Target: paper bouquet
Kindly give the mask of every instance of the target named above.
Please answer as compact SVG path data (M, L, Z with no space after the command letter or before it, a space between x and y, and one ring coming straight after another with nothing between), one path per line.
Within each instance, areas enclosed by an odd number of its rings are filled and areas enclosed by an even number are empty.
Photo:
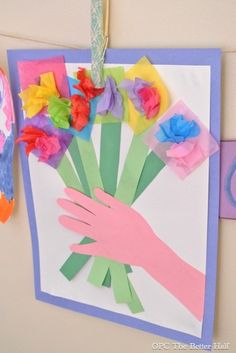
M24 142L27 155L32 152L39 160L54 168L63 180L66 187L78 190L91 198L96 199L95 191L98 187L130 207L167 164L179 178L183 179L195 170L204 160L217 151L218 145L205 127L184 102L180 101L169 108L170 102L168 91L154 66L144 56L126 72L122 66L104 69L105 87L95 87L90 77L90 72L82 67L71 77L67 77L63 56L50 60L31 62L37 69L33 71L34 77L26 75L24 69L25 62L19 63L19 68L22 91L18 94L22 100L25 114L24 126L17 141ZM124 264L105 257L97 256L94 261L87 281L98 287L112 287L116 302L127 304L132 313L138 313L145 310L128 275L132 272L131 264ZM90 255L73 252L60 268L61 273L70 281L77 275L90 259ZM120 177L118 175L120 160L122 124L128 124L134 133ZM100 155L98 162L91 133L94 124L101 124ZM80 242L81 246L95 241L91 237L84 237Z

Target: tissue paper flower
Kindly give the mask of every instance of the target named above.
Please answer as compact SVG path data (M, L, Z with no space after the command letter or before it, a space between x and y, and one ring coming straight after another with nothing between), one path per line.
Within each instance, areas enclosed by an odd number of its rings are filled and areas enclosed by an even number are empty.
M200 133L200 128L198 124L194 120L190 121L185 118L184 115L180 114L176 114L168 120L163 123L158 124L160 127L159 131L157 131L156 135L157 139L161 142L170 142L177 143L183 142L188 139L191 138L198 136Z
M140 78L136 77L134 80L126 79L121 82L120 87L126 91L130 100L131 100L137 111L138 110L140 113L144 114L144 111L141 104L141 100L138 94L139 91L145 87L149 87L151 85L149 82L145 81Z
M120 86L120 87L127 91L128 96L134 105L136 109L143 115L145 115L147 119L151 119L159 112L160 106L160 96L156 87L150 87L153 85L149 82L145 81L138 77L136 77L135 80L124 79Z
M77 73L77 78L80 82L72 87L79 90L82 95L76 94L71 95L71 101L72 107L71 112L72 118L71 125L75 130L80 131L87 125L89 124L90 106L90 101L94 98L100 95L104 90L104 88L96 88L93 83L91 79L86 75L86 70L80 67Z
M105 83L105 88L103 93L101 96L99 101L97 105L97 114L103 115L107 115L109 112L115 117L119 119L121 119L123 115L123 108L122 97L120 93L117 88L116 83L112 76L108 76Z
M218 144L197 116L186 106L184 102L179 101L167 111L161 119L156 123L152 129L145 134L144 141L157 155L160 159L168 165L179 177L183 179L191 173L205 161L210 156L219 150Z
M77 73L77 78L80 82L76 85L73 87L79 90L88 100L90 100L101 94L104 90L104 88L96 88L93 83L91 79L86 75L86 69L80 67Z
M39 161L46 162L50 157L51 156L56 154L60 149L60 144L58 138L55 136L48 135L47 133L42 130L39 129L32 126L28 126L24 128L23 127L21 137L18 138L16 142L24 142L27 144L25 148L25 153L26 151L27 157L33 150L37 150L39 153Z
M44 115L38 115L29 120L25 120L25 124L23 130L22 128L23 135L18 138L15 142L23 142L27 143L26 152L30 153L31 152L35 155L42 161L46 163L56 169L60 162L72 140L72 135L54 127L51 123L50 119ZM45 137L37 141L35 140L39 137ZM44 155L44 149L46 150Z
M153 125L158 118L162 116L169 106L169 95L167 89L156 68L146 57L143 57L125 73L125 84L133 83L128 92L131 95L128 100L129 113L128 122L129 125L135 134L141 134ZM139 96L135 95L139 90ZM143 116L146 115L146 118Z
M19 95L23 102L23 109L26 113L26 117L31 118L37 114L45 107L48 105L50 97L55 96L59 97L60 95L57 89L53 72L49 72L40 75L40 85L34 85L36 84L28 85L30 86L19 94Z
M71 104L70 100L69 100L65 98L59 98L55 96L49 98L48 111L49 114L52 122L53 122L54 126L58 128L68 129L70 126L70 122Z
M71 96L71 102L72 106L71 113L72 117L71 126L75 129L79 131L81 131L89 122L90 108L89 101L85 98L77 94L75 94Z
M147 118L148 119L150 119L156 116L158 113L160 109L160 96L157 89L153 87L144 87L138 91L138 94L140 98L142 107Z

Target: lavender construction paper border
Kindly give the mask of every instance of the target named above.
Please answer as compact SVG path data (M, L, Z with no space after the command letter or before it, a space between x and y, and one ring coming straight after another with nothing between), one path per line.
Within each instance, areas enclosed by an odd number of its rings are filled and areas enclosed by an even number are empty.
M152 333L160 336L164 336L177 341L199 345L203 345L202 348L209 350L212 342L215 306L216 275L217 263L218 233L219 199L219 171L220 163L219 152L210 158L208 224L207 251L205 307L202 331L202 337L200 338L181 332L156 325L136 318L106 310L93 306L54 296L41 291L40 284L40 271L38 237L29 169L28 160L21 146L21 158L26 198L32 238L34 266L35 286L35 294L37 299L52 304L75 311L108 320ZM147 56L153 64L178 65L209 65L211 68L211 132L218 142L220 141L220 112L221 90L221 53L219 49L108 49L106 55L106 63L133 64L142 56ZM17 68L17 62L22 61L38 59L43 59L59 55L63 55L68 63L76 63L74 62L86 63L91 61L91 54L90 50L70 50L59 49L55 50L8 50L8 58L12 91L18 124L18 129L22 122L23 116L18 95L20 89Z

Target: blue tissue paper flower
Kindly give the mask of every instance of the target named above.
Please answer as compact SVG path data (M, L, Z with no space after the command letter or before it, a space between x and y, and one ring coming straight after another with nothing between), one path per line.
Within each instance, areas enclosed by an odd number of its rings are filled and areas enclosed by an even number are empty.
M160 128L161 129L156 132L155 137L161 142L167 142L180 143L197 136L200 134L200 128L198 124L194 120L190 121L185 118L184 115L180 114L175 114L175 115L166 121L160 124Z

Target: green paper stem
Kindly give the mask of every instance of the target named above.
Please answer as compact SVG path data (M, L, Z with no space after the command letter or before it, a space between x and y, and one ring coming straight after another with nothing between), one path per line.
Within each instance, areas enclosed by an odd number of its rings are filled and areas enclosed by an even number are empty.
M117 303L130 303L132 300L132 295L129 284L129 279L126 272L125 267L125 266L119 263L114 261L110 261L109 266L109 268L111 276L111 283L115 297Z
M107 263L105 262L103 257L95 257L94 262L88 277L88 282L89 282L98 287L100 287L102 286L108 272Z
M82 139L78 138L76 138L76 140L80 155L83 166L87 180L91 196L96 199L94 194L94 190L95 188L99 188L103 189L103 185L100 173L98 164L94 147L92 141L86 141Z
M144 309L140 300L130 280L129 281L129 285L131 293L132 299L128 304L128 306L132 313L136 314L144 311Z
M120 152L121 125L121 123L108 123L102 125L101 135L100 156L100 171L103 183L104 191L114 196L116 190L117 184L117 180L119 164Z
M103 286L107 287L111 287L111 276L109 268L106 275L106 276L103 283ZM123 265L125 266L125 269L127 274L133 272L131 266L127 264Z
M64 183L67 187L70 187L76 189L80 191L83 191L82 185L81 184L70 162L65 153L60 162L60 163L57 168L57 171L62 179Z
M148 147L142 140L141 135L134 135L127 155L123 170L118 187L116 192L115 197L126 204L131 205L133 202L138 183L144 166L146 157L148 153Z
M107 261L104 261L104 258L100 257L96 257L94 261L93 266L89 274L88 278L88 282L89 282L97 287L101 287L104 283L108 273L110 273L111 282L115 297L117 303L130 303L132 300L132 293L129 280L126 271L126 267L117 262L113 261L109 261L109 270L107 267Z
M112 287L111 286L111 276L109 268L108 270L102 285L108 288Z
M111 287L111 279L110 266L109 268L106 260L105 262L103 257L96 257L93 264L90 272L88 278L88 282L98 287L104 286L107 287ZM132 269L130 265L124 265L126 273L128 273L132 272ZM90 255L76 254L73 255L81 255L82 259L83 257L83 256L87 256L89 260ZM80 269L85 265L87 261L86 260ZM86 244L83 242L79 243L82 244ZM82 262L81 258L80 262Z
M75 168L81 182L83 188L83 192L88 196L91 196L90 191L90 190L85 172L79 149L78 146L76 138L73 138L71 143L68 149L73 162Z
M145 162L139 182L137 187L133 201L134 202L143 192L151 183L164 167L165 163L153 152L151 152L147 157L145 161Z
M60 272L70 281L76 276L88 261L89 260L91 256L89 255L74 253L72 253L68 258L60 269ZM86 244L94 242L95 241L91 239L86 237L81 240L80 244Z

